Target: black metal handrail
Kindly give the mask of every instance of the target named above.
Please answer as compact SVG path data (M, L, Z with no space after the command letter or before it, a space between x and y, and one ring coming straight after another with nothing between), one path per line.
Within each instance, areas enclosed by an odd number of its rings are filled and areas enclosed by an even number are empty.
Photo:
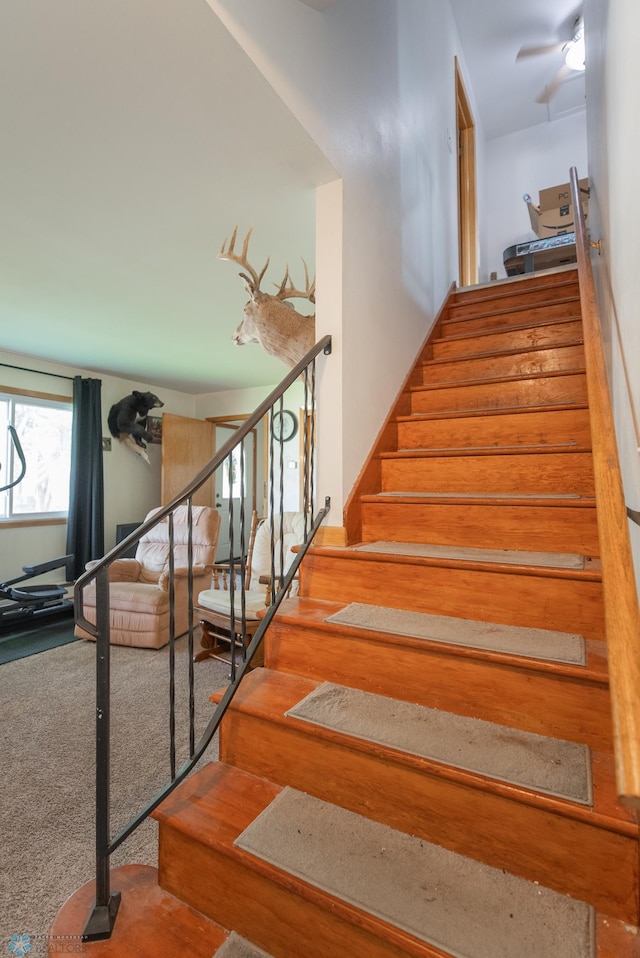
M110 856L127 838L191 772L210 744L279 606L288 593L300 565L330 506L328 497L313 518L315 457L315 367L317 355L331 353L331 336L324 336L290 372L187 486L184 490L80 576L75 585L76 622L96 640L96 899L82 937L87 941L110 938L120 903L120 892L110 892ZM233 532L233 490L230 482L230 518L231 666L230 683L197 743L195 739L194 707L192 498L198 489L228 462L231 471L231 454L240 445L240 488L243 489L244 440L267 414L272 422L276 411L282 412L284 392L300 378L304 381L304 481L303 492L304 538L289 568L285 571L282 550L278 565L273 546L273 526L279 513L281 529L284 511L283 468L283 440L279 441L279 487L277 494L274 467L277 441L270 430L270 511L273 518L271 557L271 602L250 642L243 645L241 665L236 664L234 588L244 589L245 562L244 499L241 495L241 535L239 569L235 567ZM110 629L109 578L111 565L157 525L168 519L169 567L170 779L114 838L110 837ZM177 507L187 504L188 521L189 717L189 758L176 768L175 741L175 682L174 671L175 615L173 514ZM96 620L94 625L84 614L84 594L87 587L96 584ZM244 620L244 598L242 594L241 615ZM242 583L236 586L236 571Z

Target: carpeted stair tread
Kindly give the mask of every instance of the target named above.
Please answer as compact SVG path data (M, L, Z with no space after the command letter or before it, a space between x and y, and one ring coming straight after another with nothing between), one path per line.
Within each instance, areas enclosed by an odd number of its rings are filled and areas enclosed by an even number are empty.
M285 788L236 839L236 847L394 926L456 958L594 958L594 912L588 905L470 859L290 788Z
M436 615L361 603L352 603L328 617L326 621L336 624L423 639L430 642L439 642L575 665L586 665L586 653L585 640L581 635L528 627L511 626L456 617Z
M509 550L482 549L467 547L459 547L421 543L376 541L355 546L354 551L405 556L520 565L576 570L584 568L584 556L572 554L531 552Z
M589 806L593 804L590 750L584 745L555 739L482 720L406 702L326 682L321 685L285 713L289 716L409 754L570 801Z
M443 491L439 492L417 491L406 491L390 490L368 495L362 497L363 500L371 500L388 497L403 497L430 500L435 499L454 499L461 498L465 500L472 499L486 500L484 499L504 499L508 501L514 501L524 500L528 502L539 500L545 501L562 500L579 500L591 505L595 504L595 498L582 496L576 493L522 493L460 492Z
M232 932L225 942L215 953L215 958L273 958L268 953L234 932Z

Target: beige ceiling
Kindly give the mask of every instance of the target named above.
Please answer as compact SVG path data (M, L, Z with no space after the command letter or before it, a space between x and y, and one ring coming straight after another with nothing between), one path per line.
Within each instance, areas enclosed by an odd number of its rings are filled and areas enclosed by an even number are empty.
M260 268L270 254L272 262L263 285L281 280L288 260L299 286L304 278L300 257L314 263L314 189L336 173L202 0L4 0L0 12L0 114L2 118L2 232L0 259L0 348L194 393L276 383L287 369L256 345L234 346L231 337L247 298L235 264L216 259L220 246L238 222L241 233L254 226L249 258Z
M241 232L254 225L250 257L259 267L271 256L268 280L280 282L288 260L296 282L303 282L301 258L314 262L314 189L337 174L202 0L5 0L0 5L0 38L2 142L0 273L0 348L161 386L197 393L276 383L287 369L255 344L236 348L230 340L246 298L235 265L216 259L222 243L238 222ZM559 65L557 54L515 64L515 55L522 44L551 41L574 8L573 0L451 0L486 134L499 135L552 118L550 111L532 102ZM301 0L322 16L330 16L343 0ZM562 89L579 93L568 110L585 106L575 82Z

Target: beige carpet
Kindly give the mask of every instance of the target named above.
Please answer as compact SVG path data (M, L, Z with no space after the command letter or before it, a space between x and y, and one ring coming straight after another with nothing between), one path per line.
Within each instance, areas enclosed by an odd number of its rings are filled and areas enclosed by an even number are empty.
M329 683L324 683L285 714L289 716L414 755L586 805L593 805L590 752L585 745L550 738L500 725Z
M535 628L509 626L448 616L435 615L360 603L353 603L324 620L337 624L423 639L432 642L441 642L540 659L578 665L586 665L586 650L584 638L579 635Z
M454 853L287 787L237 839L236 846L403 930L459 958L594 958L594 914L588 905Z
M45 937L52 920L62 903L94 874L95 644L81 641L0 666L0 744L3 768L2 800L0 806L1 863L0 872L0 953L13 933L34 935L30 958L40 958L47 953ZM113 832L126 823L168 779L168 648L159 651L113 647L112 682L114 704L112 776ZM208 695L228 681L228 666L209 660L195 665L196 731L202 731L214 709ZM113 856L114 865L128 863L157 864L156 823L148 820ZM188 661L186 638L177 642L176 663L181 702L186 700ZM179 708L178 761L188 756L185 708ZM204 760L217 757L216 740Z
M272 958L269 954L237 934L233 931L223 945L216 952L214 958Z
M470 548L414 543L376 541L355 546L356 551L408 556L510 564L519 564L542 567L570 569L582 569L584 565L584 556L568 554Z
M453 498L473 499L471 498L492 499L577 499L582 498L576 493L510 493L466 492L462 493L446 491L437 492L417 491L399 491L390 490L375 494L380 497L412 497L428 499Z

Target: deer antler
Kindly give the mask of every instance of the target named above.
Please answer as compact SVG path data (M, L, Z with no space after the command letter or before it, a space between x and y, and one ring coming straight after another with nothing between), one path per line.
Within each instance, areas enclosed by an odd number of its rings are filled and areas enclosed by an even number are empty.
M269 257L259 275L248 261L247 256L249 242L253 227L249 229L244 241L241 255L237 255L234 250L234 247L237 236L238 225L236 225L229 243L228 249L225 253L226 237L218 257L220 259L233 261L247 270L250 276L243 272L238 273L246 282L250 288L252 293L259 291L260 287L260 283L270 262Z
M304 266L306 290L299 290L292 285L287 285L287 283L291 284L289 269L287 264L285 275L276 295L276 298L283 300L291 298L301 298L308 299L310 302L315 303L315 290L316 284L315 277L310 285L309 278L308 268L304 258L302 260Z

